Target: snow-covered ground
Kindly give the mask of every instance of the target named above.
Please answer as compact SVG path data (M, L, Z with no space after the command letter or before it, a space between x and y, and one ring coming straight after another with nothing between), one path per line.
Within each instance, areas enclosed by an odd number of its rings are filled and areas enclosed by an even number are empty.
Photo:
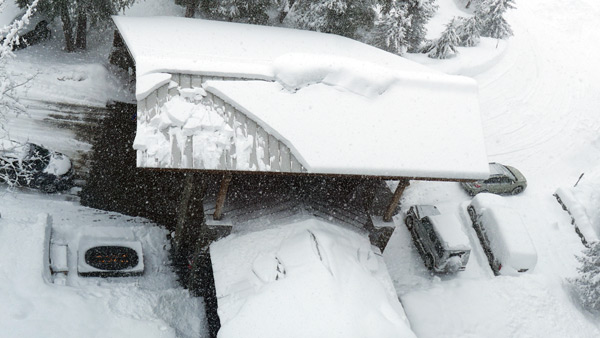
M166 230L146 220L83 207L65 195L41 195L35 192L25 190L0 193L0 299L0 329L2 337L54 337L58 338L101 337L198 337L207 336L204 324L204 305L202 299L191 297L188 292L180 287L169 265L168 258L169 243ZM82 238L93 239L105 239L110 238L142 242L145 274L139 277L99 278L77 276L77 249ZM70 270L66 278L45 276L44 263L48 258L46 251L45 215L51 215L52 221L50 242L68 245L67 263Z
M493 276L466 212L469 198L456 183L412 182L402 201L403 212L412 204L437 204L441 212L454 213L461 220L473 248L467 269L454 276L432 276L424 267L400 215L394 218L397 228L384 254L386 264L413 330L420 337L600 337L600 320L589 315L572 302L564 278L575 276L577 263L575 256L584 248L567 215L552 195L560 187L571 187L584 171L581 186L600 186L600 119L598 115L600 84L600 50L593 44L600 39L600 3L594 0L531 0L517 2L518 9L506 14L516 35L507 41L484 39L478 48L461 48L458 57L444 61L432 60L423 55L408 55L411 59L448 73L472 76L478 81L484 133L489 160L514 165L528 178L528 188L520 195L506 198L508 204L520 212L538 254L536 269L519 276ZM165 231L143 220L81 207L62 196L48 196L26 191L0 194L0 292L0 325L2 337L144 337L197 336L203 334L201 300L192 298L175 284L174 276L166 266ZM12 71L40 75L32 82L29 96L38 103L30 105L29 114L9 118L7 128L15 138L36 141L68 154L87 149L87 143L75 141L73 131L49 127L48 117L53 111L39 101L67 102L71 104L100 105L108 99L131 95L117 90L110 92L101 90L118 88L104 64L107 52L99 47L88 52L66 55L60 51L61 37L55 32L57 39L17 52L19 58L11 62ZM45 284L41 272L34 269L43 258L36 245L42 242L37 213L52 214L56 238L75 248L81 236L106 236L106 230L140 240L145 248L147 274L142 277L113 280L85 279L70 273L65 285ZM458 0L440 0L446 12L431 23L440 32L453 13L461 13ZM175 6L162 6L163 14L181 14ZM17 257L26 265L19 266L5 257ZM32 64L44 64L39 70ZM150 6L148 0L139 6ZM148 12L138 6L140 13Z
M538 254L538 264L534 270L518 277L506 276L494 277L471 225L466 209L470 198L454 183L413 182L404 195L403 210L414 204L438 204L442 209L459 215L475 249L466 270L455 276L432 277L423 267L422 261L410 242L410 236L399 215L395 220L397 227L384 256L414 331L420 337L600 337L600 321L591 317L572 302L564 278L576 275L576 256L584 248L571 223L571 219L552 195L558 187L572 186L582 172L586 173L580 184L597 185L600 166L600 121L598 114L600 99L597 79L600 75L600 50L585 46L600 37L600 5L592 1L569 2L534 0L517 3L518 8L507 15L516 35L506 42L500 41L482 40L482 48L461 48L459 56L448 61L436 61L417 54L408 57L446 72L473 76L479 83L483 125L489 160L517 166L528 179L528 188L520 196L506 197L507 203L521 213Z

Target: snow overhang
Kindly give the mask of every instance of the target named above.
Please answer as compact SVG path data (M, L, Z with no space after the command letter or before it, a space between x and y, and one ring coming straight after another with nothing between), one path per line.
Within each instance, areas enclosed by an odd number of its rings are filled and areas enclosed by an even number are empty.
M477 179L489 177L488 163L484 145L475 83L464 78L446 83L422 78L421 81L400 81L392 85L381 95L368 97L351 92L344 88L320 83L306 86L293 92L286 89L278 82L254 81L208 81L204 88L246 114L251 119L284 142L309 173L364 175L395 177L419 177L443 179Z

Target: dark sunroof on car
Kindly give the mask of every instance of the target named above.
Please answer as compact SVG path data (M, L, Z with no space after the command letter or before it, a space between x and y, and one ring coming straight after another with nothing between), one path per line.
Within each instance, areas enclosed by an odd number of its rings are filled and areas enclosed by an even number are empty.
M498 163L490 163L489 165L490 171L490 175L493 176L504 176L508 177L512 179L516 179L515 177L509 169L502 165Z

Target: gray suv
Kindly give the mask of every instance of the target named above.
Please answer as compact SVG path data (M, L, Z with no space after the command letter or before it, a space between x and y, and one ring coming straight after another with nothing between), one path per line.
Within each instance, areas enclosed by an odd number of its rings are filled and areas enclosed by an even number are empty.
M464 270L468 261L471 249L469 241L462 228L461 224L455 216L450 214L441 214L435 205L414 205L408 210L405 222L411 234L413 241L427 268L436 272L445 273L451 273Z

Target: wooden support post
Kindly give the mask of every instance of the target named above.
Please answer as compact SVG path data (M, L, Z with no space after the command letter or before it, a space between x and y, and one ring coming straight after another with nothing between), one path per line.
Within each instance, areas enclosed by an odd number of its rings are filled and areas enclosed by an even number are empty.
M232 175L229 171L228 173L224 174L223 178L221 182L220 189L217 198L215 210L213 217L214 220L221 220L223 216L223 208L226 197L227 191L230 183L232 179Z
M393 214L405 189L409 186L410 182L408 179L404 179L400 180L388 207L382 219L386 222L390 222L392 219Z
M177 210L177 221L175 235L173 239L173 250L172 255L173 263L183 285L187 285L187 280L189 276L188 262L195 250L195 243L206 234L206 225L204 217L203 199L205 191L205 185L206 183L201 174L193 173L186 173L183 189L179 206Z

